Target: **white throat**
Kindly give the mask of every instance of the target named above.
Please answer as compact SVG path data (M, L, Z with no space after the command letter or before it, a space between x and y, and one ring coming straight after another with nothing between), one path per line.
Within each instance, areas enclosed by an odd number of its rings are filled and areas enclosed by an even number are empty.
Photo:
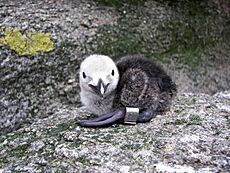
M103 97L100 96L93 93L89 91L81 90L80 95L81 98L81 102L86 106L88 110L97 115L101 115L112 111L113 109L113 101L115 96L115 92L112 92L107 95L106 95ZM103 92L102 90L101 92Z

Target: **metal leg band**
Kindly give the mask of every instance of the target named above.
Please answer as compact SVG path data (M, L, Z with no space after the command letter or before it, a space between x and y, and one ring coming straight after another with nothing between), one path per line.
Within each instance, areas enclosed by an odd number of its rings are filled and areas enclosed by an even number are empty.
M126 113L124 121L125 124L130 124L135 125L139 114L139 108L136 108L126 107Z

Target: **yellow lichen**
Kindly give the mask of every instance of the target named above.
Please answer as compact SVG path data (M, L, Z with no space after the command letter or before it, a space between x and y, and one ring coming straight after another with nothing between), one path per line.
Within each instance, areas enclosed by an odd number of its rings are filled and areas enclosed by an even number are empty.
M54 49L54 45L52 41L50 39L50 34L48 33L34 32L30 32L26 34L22 35L19 29L5 29L3 38L0 38L0 46L3 45L8 45L9 47L20 55L32 55L39 51L42 52L48 52L53 50Z

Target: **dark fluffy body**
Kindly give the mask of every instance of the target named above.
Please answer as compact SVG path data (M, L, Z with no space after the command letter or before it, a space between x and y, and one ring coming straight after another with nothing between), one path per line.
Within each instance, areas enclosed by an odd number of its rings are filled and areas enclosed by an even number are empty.
M126 114L125 107L130 107L139 108L140 113L137 118L137 122L140 123L148 122L149 121L156 116L157 113L167 111L170 107L172 100L175 95L177 91L175 83L173 82L171 78L155 61L146 59L145 57L138 55L134 56L127 56L123 58L117 63L117 67L120 75L120 79L117 87L115 93L115 97L113 103L113 107L111 111L99 117L92 120L83 120L78 123L82 126L89 127L102 127L111 125L115 123L124 123L125 116Z
M157 65L155 61L144 58L146 57L135 55L137 56L128 56L121 59L117 64L118 69L120 74L120 79L118 84L116 93L116 97L114 101L114 107L136 107L140 109L140 111L147 109L151 109L155 112L160 112L168 110L170 106L171 102L177 91L176 86L169 75L167 75L165 71L158 65Z

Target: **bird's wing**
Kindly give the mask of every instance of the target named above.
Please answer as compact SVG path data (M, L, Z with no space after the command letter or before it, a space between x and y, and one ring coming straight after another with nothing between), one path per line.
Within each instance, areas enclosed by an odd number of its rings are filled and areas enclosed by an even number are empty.
M143 70L136 68L131 68L127 70L122 75L118 85L118 100L123 106L127 107L131 107L144 108L148 107L151 102L155 99L157 99L157 95L156 94L160 92L156 92L158 88L158 86L151 83L148 76ZM152 90L156 90L155 92Z

